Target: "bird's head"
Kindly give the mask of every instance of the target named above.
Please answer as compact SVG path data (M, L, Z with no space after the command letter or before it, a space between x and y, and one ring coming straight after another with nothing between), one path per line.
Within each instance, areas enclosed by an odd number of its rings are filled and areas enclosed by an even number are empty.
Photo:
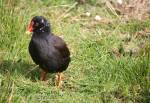
M36 16L34 17L33 17L30 23L28 28L28 32L50 32L50 25L48 21L46 20L47 19L42 16Z

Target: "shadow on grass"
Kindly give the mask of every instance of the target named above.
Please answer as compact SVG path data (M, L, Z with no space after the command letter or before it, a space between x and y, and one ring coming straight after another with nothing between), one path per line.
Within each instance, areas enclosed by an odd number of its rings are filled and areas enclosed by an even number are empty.
M22 60L15 61L11 60L3 60L5 61L1 61L0 64L0 74L4 76L8 74L8 72L11 76L15 76L24 77L31 80L32 81L37 81L35 80L39 79L39 75L40 71L39 67L37 65L26 62Z
M28 79L29 79L33 82L38 82L36 81L40 80L40 72L41 70L38 65L31 63L21 60L16 61L10 60L3 60L5 61L1 61L0 64L0 75L7 76L9 72L10 76L21 77ZM49 74L51 75L47 75L46 79L48 80L49 79L53 81L54 81L55 77L54 75L56 74Z

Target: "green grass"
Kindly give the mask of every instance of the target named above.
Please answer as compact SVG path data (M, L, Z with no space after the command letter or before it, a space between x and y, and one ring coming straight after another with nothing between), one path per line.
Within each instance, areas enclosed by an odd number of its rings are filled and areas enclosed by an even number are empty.
M148 103L150 100L150 45L150 36L142 37L136 37L135 33L142 30L150 29L150 20L140 21L134 21L132 20L127 23L124 23L116 17L103 5L101 6L95 5L96 0L88 0L88 4L81 5L77 8L72 8L75 3L73 0L42 0L44 1L36 0L0 0L0 15L1 13L0 22L0 60L0 103L71 103ZM28 46L31 36L25 33L31 18L36 15L44 15L51 23L53 32L58 36L62 36L67 43L70 49L72 61L68 69L64 72L65 76L64 84L62 89L59 89L54 86L54 80L55 74L49 74L47 78L50 83L46 85L38 79L40 71L32 61L28 52ZM111 24L98 23L94 26L92 26L94 21L93 19L96 14L112 20ZM87 11L92 13L92 17L87 17L81 16ZM134 48L139 47L138 52L129 53L125 51L134 49ZM130 37L130 40L124 40L129 33ZM142 43L142 48L138 46ZM120 56L117 55L118 52Z

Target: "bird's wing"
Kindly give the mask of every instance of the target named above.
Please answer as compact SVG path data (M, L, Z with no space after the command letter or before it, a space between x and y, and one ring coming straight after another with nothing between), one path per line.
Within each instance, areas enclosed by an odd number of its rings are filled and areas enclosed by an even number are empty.
M69 49L68 48L66 44L61 38L57 36L53 36L52 38L52 42L54 46L61 54L61 56L65 58L65 57L69 57L70 55Z

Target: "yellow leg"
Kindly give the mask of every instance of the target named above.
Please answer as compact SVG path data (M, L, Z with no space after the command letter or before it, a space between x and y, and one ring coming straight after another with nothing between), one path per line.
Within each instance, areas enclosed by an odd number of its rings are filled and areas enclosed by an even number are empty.
M57 87L61 87L62 85L62 81L63 77L62 79L62 73L57 73L56 75L55 84Z

